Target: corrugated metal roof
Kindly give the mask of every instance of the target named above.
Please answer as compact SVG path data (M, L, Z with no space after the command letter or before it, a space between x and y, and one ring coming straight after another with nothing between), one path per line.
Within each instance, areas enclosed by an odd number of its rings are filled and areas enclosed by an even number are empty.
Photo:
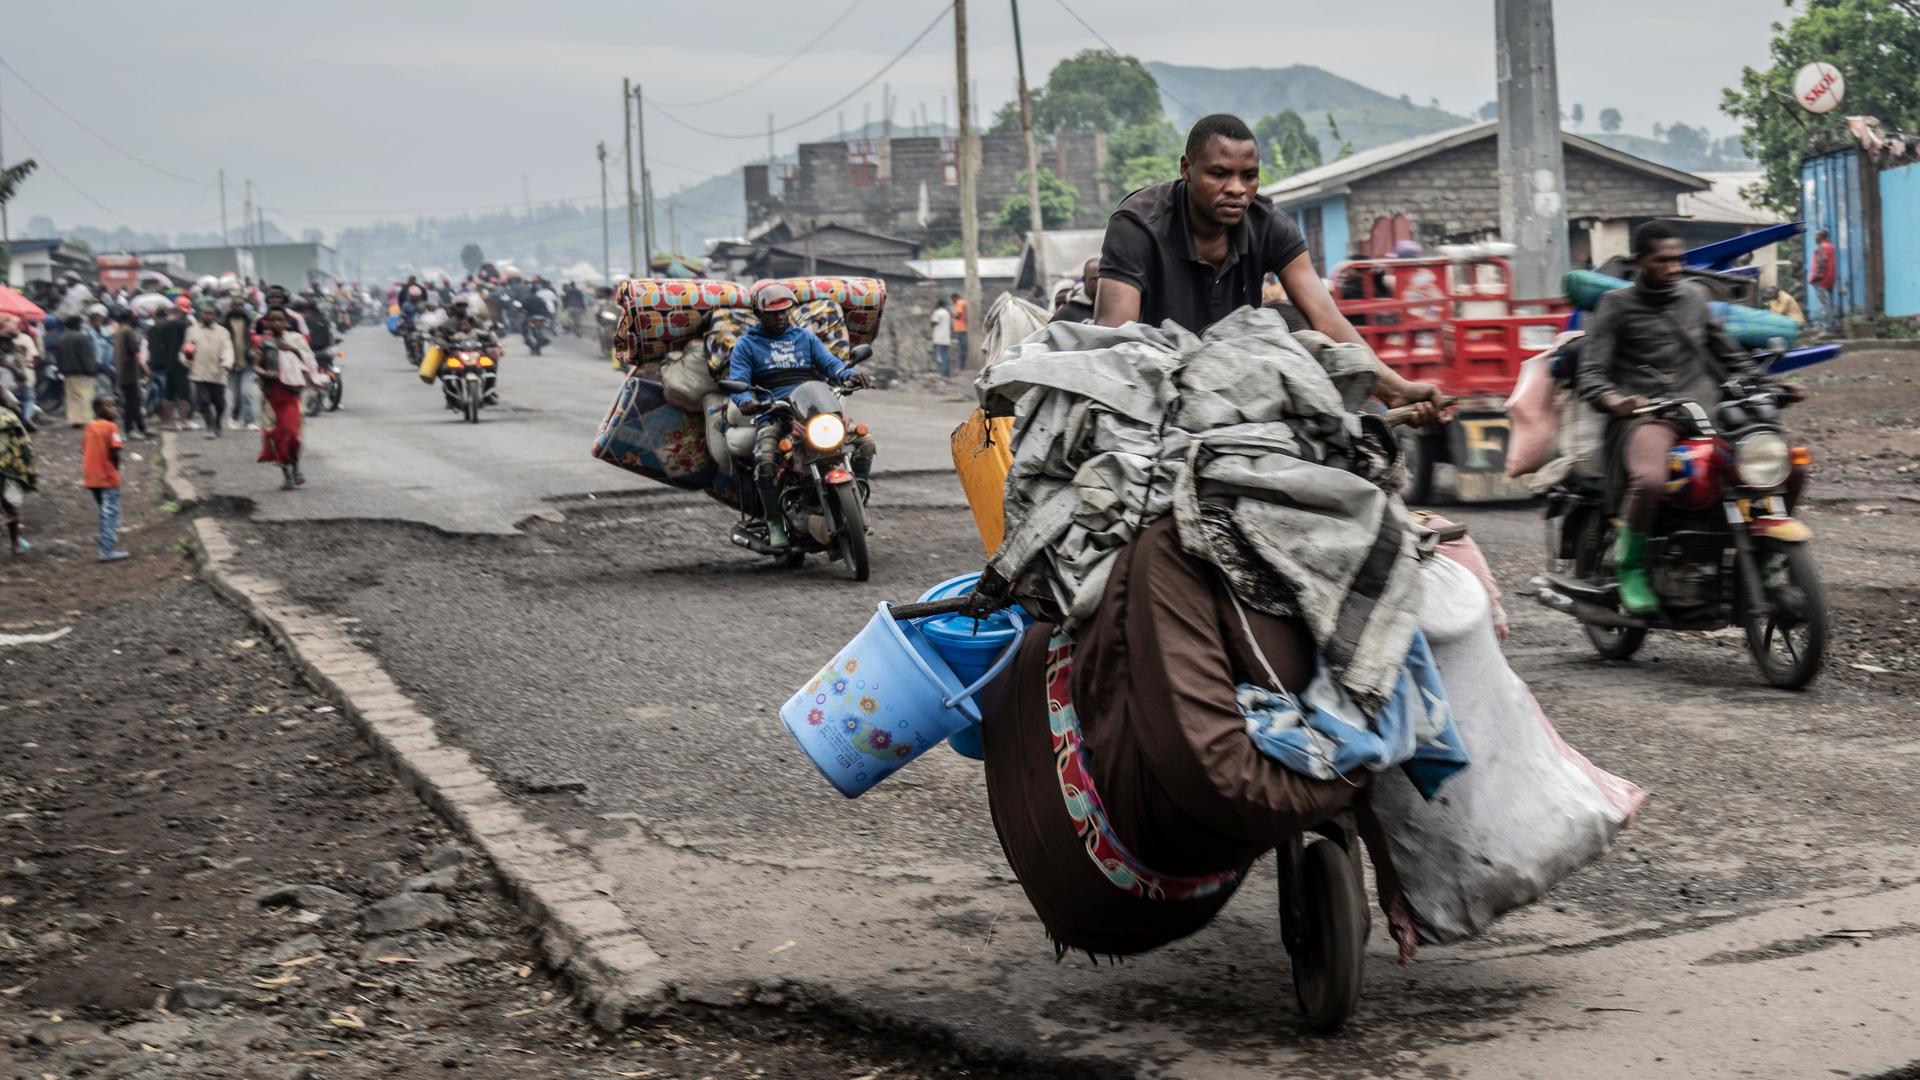
M1390 143L1311 169L1263 187L1260 193L1284 208L1325 195L1346 191L1348 185L1373 174L1393 169L1439 152L1496 135L1499 121L1483 121ZM1604 145L1570 133L1562 132L1563 147L1576 149L1619 166L1656 176L1695 190L1705 190L1709 183L1700 177Z
M1753 205L1740 193L1742 188L1758 184L1763 176L1760 172L1717 172L1698 174L1711 185L1707 191L1680 194L1676 213L1681 217L1706 222L1748 225L1768 225L1778 223L1781 216Z
M958 280L965 276L964 258L937 258L932 259L906 260L905 265L917 276L930 280ZM978 259L979 276L983 279L1010 280L1017 274L1020 261L1018 257L990 257Z

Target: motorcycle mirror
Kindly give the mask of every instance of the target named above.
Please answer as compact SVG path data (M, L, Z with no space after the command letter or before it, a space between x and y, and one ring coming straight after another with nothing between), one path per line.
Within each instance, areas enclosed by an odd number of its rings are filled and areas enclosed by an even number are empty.
M736 380L725 379L716 381L719 388L730 393L738 393L750 390L749 384Z
M872 357L872 346L865 344L852 347L847 363L851 366L861 364Z

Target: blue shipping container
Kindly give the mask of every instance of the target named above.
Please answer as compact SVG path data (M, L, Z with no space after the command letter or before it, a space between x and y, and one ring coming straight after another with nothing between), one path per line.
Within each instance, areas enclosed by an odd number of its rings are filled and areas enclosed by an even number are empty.
M1867 267L1872 235L1868 228L1862 186L1862 155L1855 149L1808 158L1801 165L1801 217L1805 224L1806 269L1811 270L1816 231L1826 229L1836 248L1836 280L1832 298L1833 314L1828 313L1826 299L1808 285L1806 311L1810 323L1821 325L1833 318L1867 317L1873 314Z
M1920 164L1882 171L1879 175L1881 242L1885 313L1894 317L1920 315Z

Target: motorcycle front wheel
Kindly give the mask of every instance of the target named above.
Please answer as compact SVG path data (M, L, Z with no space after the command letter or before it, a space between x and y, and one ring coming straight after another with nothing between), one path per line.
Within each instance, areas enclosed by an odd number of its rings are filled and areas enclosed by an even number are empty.
M337 411L341 403L343 391L342 381L337 371L332 377L328 387L328 411Z
M1758 545L1754 553L1768 601L1764 608L1746 612L1745 629L1750 652L1770 686L1787 689L1801 690L1817 676L1823 666L1827 621L1827 607L1824 592L1808 546L1803 543Z
M863 582L870 579L870 566L864 510L853 484L844 483L830 487L830 503L836 528L840 553L843 561L855 581Z
M317 416L324 410L325 391L318 388L309 388L304 395L304 411L306 416L312 417Z
M469 423L477 423L482 402L483 392L480 381L476 379L469 379L464 383L463 407L464 419Z

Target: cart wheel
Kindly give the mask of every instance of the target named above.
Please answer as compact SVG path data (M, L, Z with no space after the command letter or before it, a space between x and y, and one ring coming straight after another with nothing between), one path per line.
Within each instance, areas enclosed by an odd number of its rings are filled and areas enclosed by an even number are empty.
M1338 842L1322 839L1309 843L1299 857L1291 883L1291 898L1283 891L1281 906L1284 939L1289 943L1296 996L1308 1025L1316 1030L1333 1031L1345 1024L1357 1007L1362 981L1367 918L1365 892L1348 854ZM1298 926L1284 925L1297 918Z

